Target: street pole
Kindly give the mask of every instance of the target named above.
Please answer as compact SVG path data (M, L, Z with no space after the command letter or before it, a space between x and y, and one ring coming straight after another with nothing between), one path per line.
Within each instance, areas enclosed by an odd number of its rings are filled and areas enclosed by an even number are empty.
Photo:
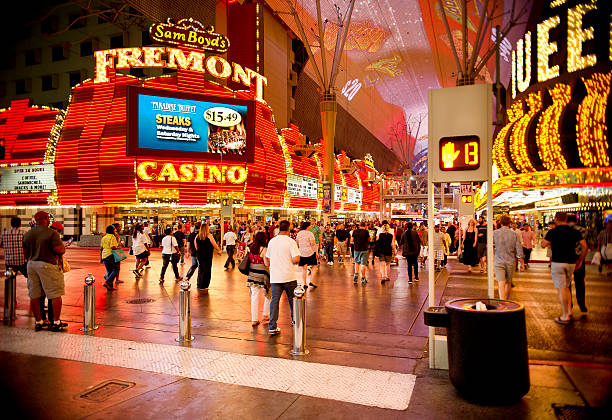
M324 182L330 185L331 191L331 202L330 211L326 216L325 223L329 222L329 218L333 216L335 208L334 203L335 196L334 175L335 161L334 146L336 122L337 110L337 105L335 93L328 91L321 96L320 107L324 148L324 160L323 164L324 176Z
M305 346L306 339L305 322L306 311L305 307L304 290L300 285L294 290L293 307L293 348L290 353L295 356L307 355L309 352Z
M95 277L90 273L84 278L84 295L83 318L83 327L79 329L85 334L92 333L99 327L95 325L95 289L94 285L95 281Z
M5 272L5 284L4 307L4 315L3 319L4 323L11 324L15 321L16 317L16 272L12 268L8 268Z
M179 302L179 336L174 340L182 344L192 341L194 338L191 334L191 322L190 299L190 285L189 281L184 280L180 283Z

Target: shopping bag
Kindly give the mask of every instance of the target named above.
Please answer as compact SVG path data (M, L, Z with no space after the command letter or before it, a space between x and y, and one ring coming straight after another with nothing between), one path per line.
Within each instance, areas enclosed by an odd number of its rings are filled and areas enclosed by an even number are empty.
M239 272L245 275L248 275L249 273L250 260L249 259L249 253L246 253L246 254L238 266L238 268Z
M65 257L60 255L59 257L58 255L58 265L60 270L64 273L69 272L71 268L67 261Z
M114 249L116 250L112 250L112 252L115 262L119 262L126 259L127 257L122 249Z
M609 243L601 247L601 258L604 260L612 260L612 243Z
M591 264L598 266L601 264L601 253L598 251L596 251L593 256L591 262Z

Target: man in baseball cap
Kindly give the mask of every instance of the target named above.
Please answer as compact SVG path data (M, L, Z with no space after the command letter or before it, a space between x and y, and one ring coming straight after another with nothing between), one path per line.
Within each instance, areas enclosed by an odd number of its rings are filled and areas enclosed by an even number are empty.
M40 309L40 297L46 295L51 302L55 319L54 323L51 327L53 331L60 331L66 328L67 324L60 321L62 302L62 297L65 293L64 286L64 276L58 264L58 256L64 254L65 248L58 232L49 228L50 218L48 212L40 211L33 216L36 223L25 235L23 241L24 254L27 260L28 284L28 290L31 301L31 308L36 320L35 331L40 331L43 326Z

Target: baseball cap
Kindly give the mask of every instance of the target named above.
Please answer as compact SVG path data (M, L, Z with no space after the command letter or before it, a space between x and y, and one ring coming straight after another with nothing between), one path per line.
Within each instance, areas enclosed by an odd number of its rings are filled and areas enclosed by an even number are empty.
M54 222L49 226L52 228L59 229L57 230L62 230L64 229L62 224L58 222Z
M35 221L37 221L47 219L49 218L49 214L47 212L43 211L39 211L33 215Z

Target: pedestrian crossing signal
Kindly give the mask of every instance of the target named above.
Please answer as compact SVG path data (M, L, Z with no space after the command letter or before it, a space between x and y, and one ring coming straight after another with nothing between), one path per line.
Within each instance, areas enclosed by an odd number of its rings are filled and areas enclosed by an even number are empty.
M471 195L462 195L461 199L463 204L468 204L473 202L473 196Z
M222 201L222 205L223 207L230 206L230 203L229 198L223 198Z

